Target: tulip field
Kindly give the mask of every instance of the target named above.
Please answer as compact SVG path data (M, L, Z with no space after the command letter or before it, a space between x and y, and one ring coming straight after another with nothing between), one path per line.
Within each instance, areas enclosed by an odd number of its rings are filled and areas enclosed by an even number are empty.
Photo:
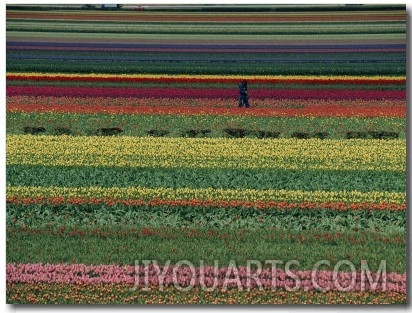
M150 9L143 10L60 9L7 7L6 16L6 303L78 304L406 304L407 233L406 176L406 10L404 5L379 5L284 8L270 5L253 10L221 9ZM238 108L238 83L246 78L251 108Z

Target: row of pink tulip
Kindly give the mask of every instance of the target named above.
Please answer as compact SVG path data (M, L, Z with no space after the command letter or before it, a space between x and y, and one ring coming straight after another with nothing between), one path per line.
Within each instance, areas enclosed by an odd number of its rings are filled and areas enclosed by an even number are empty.
M287 269L283 270L274 266L265 268L250 266L238 266L231 264L225 267L211 266L194 267L189 261L173 265L161 266L156 263L141 264L136 266L68 264L22 264L8 263L6 269L6 278L8 283L27 283L34 284L38 283L99 284L113 283L118 284L133 284L140 287L151 286L179 286L183 288L201 286L206 288L215 287L233 287L244 288L269 287L283 288L287 290L296 290L302 288L306 291L313 290L325 291L329 290L348 291L381 291L406 293L406 274L390 273L383 271L372 272L364 270L349 272L322 270L308 270L300 271ZM341 267L347 268L347 264Z

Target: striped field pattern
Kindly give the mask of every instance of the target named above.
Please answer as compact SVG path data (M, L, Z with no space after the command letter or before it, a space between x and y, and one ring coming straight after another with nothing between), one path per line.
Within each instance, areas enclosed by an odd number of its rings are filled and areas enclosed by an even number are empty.
M265 6L209 6L163 10L160 6L136 10L130 7L114 10L76 8L35 10L14 5L6 9L6 165L7 303L108 304L261 304L406 304L406 286L406 11L403 5ZM251 108L238 108L238 82L247 79Z

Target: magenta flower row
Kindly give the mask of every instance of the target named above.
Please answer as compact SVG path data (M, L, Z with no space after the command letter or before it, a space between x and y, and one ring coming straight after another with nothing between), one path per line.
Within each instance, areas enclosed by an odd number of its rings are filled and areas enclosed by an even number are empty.
M181 288L200 286L207 288L235 287L240 288L283 288L287 290L294 290L301 289L307 291L313 290L326 291L381 291L402 293L406 294L406 273L402 274L393 272L377 271L337 272L322 270L290 271L272 267L261 269L254 267L237 266L226 265L225 267L211 266L194 267L187 263L163 266L151 263L147 265L141 264L136 266L68 264L22 264L9 263L6 267L6 279L8 283L25 283L34 284L38 283L97 284L131 284L142 287L149 286L177 286Z
M221 98L226 99L239 97L236 85L233 89L214 89L156 88L114 88L76 87L31 87L11 86L6 88L7 96L17 96L21 95L32 96L76 97L87 97L91 98L95 97L124 98L193 98L206 98L210 99ZM397 90L342 90L324 89L320 90L310 89L295 90L287 89L283 90L257 89L250 88L249 96L255 99L265 99L269 98L278 99L294 99L305 100L309 99L352 100L382 100L386 99L397 100L406 100L406 92Z

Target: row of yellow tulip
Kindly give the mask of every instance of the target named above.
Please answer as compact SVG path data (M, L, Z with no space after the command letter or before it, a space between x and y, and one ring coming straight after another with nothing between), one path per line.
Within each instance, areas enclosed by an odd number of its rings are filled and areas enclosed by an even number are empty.
M25 78L29 77L34 79L39 78L79 78L77 79L98 78L114 79L118 80L123 78L130 79L163 79L161 78L180 80L192 79L197 80L220 80L224 79L231 80L241 80L245 79L250 80L275 80L280 82L284 80L289 81L313 80L321 82L322 81L353 81L351 80L361 81L365 80L370 81L383 81L402 82L407 78L404 76L366 76L334 75L330 76L324 75L205 75L165 74L110 74L94 73L88 74L56 73L15 72L6 74L6 78Z
M7 135L7 165L18 164L61 166L88 166L161 167L174 168L178 167L197 168L238 168L251 169L258 168L338 170L345 170L406 171L406 140L330 140L310 139L306 140L292 139L262 139L244 138L240 139L218 138L168 138L136 137L58 136Z
M184 188L156 188L134 187L111 187L107 188L101 187L42 187L20 186L8 186L6 190L7 197L36 198L55 198L59 197L70 198L80 198L84 197L94 199L139 199L148 201L153 199L170 200L215 200L232 201L236 200L257 202L262 201L289 202L313 202L320 203L333 202L356 203L379 203L402 204L406 203L406 194L398 192L386 192L374 191L370 192L348 191L318 191L284 190L226 189L200 188L201 189Z

